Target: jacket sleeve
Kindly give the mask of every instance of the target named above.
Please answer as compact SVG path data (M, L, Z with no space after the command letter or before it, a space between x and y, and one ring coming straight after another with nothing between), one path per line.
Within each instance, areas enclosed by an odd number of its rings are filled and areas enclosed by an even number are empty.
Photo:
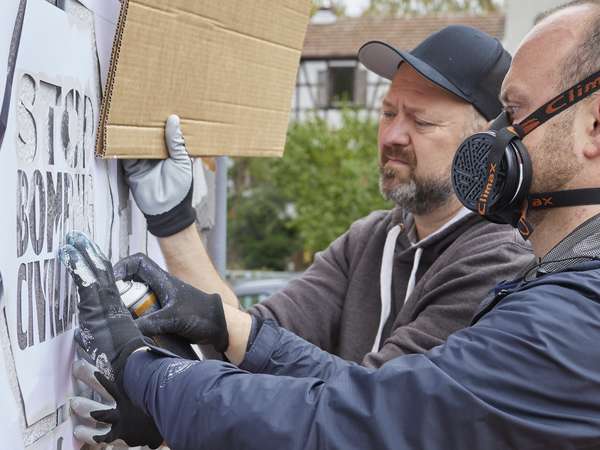
M275 322L268 320L261 327L251 347L247 352L244 359L239 367L243 370L257 374L263 373L281 376L288 376L298 378L317 378L325 381L341 371L357 364L347 361L307 343L296 335L276 326ZM302 350L290 353L290 349Z
M432 450L541 448L592 448L593 438L597 439L596 401L583 401L600 383L600 370L581 370L580 361L597 367L587 358L579 359L579 341L585 334L597 331L598 315L573 310L586 325L580 329L564 320L565 311L558 308L556 298L547 292L528 302L523 295L515 295L514 307L499 306L475 326L452 335L445 344L426 354L410 355L394 359L377 370L338 361L332 362L331 357L282 329L257 337L267 351L254 354L252 363L266 372L278 373L278 367L302 364L329 366L323 378L300 378L249 373L228 364L216 361L195 362L166 358L144 352L135 353L126 364L125 389L134 402L150 414L172 450L231 448L249 449L284 448L289 450L312 449L407 449ZM572 399L573 388L583 390L577 402ZM534 303L541 301L548 312L543 318L538 317L544 310ZM532 326L535 320L547 322Z
M495 239L494 235L485 234L469 239L469 249L465 250L464 245L460 251L447 251L430 270L433 274L423 284L415 294L418 298L410 297L408 301L417 301L424 306L412 322L405 324L396 324L378 352L365 354L362 364L368 367L379 367L388 361L401 355L416 353L423 353L438 345L442 344L450 334L463 328L469 324L479 304L494 287L499 282L513 279L533 258L530 248L521 242L516 241L511 232L502 231L502 241ZM509 241L507 235L512 236Z

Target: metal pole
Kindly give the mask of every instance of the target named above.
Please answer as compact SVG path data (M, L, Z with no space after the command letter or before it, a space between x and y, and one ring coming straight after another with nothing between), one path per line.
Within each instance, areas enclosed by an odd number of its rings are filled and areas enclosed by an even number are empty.
M227 231L227 175L228 157L216 157L216 164L215 189L215 223L209 241L209 252L216 269L223 278L225 278L226 272Z

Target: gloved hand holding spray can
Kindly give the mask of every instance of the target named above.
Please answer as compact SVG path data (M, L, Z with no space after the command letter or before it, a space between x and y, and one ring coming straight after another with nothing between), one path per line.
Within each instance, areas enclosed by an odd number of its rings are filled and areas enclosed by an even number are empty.
M149 288L146 284L134 281L117 280L116 285L123 302L135 320L148 314L158 311L161 307L157 297ZM174 335L162 335L158 336L151 336L157 345L176 354L185 359L198 360L199 358L189 342L184 339Z

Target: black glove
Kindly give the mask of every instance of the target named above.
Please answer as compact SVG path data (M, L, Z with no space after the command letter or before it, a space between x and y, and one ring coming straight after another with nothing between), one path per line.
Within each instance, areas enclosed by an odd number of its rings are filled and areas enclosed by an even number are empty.
M207 294L185 283L164 271L143 253L124 258L115 265L115 277L127 280L133 280L147 284L157 296L162 309L137 319L135 323L144 335L149 336L166 335L170 334L179 336L191 342L202 345L207 344L213 345L218 352L225 352L229 345L229 339L222 301L218 294Z
M78 396L71 399L70 404L72 410L79 420L74 430L75 437L88 444L93 445L101 443L118 445L120 440L130 447L142 446L146 445L154 449L160 446L163 440L151 417L134 405L120 387L116 383L109 380L97 371L95 367L83 360L75 362L73 366L73 376L91 390L92 396L99 397L101 402L89 398Z
M59 251L60 258L67 268L77 285L79 296L79 318L80 330L76 335L76 339L90 360L107 379L121 383L121 377L127 359L134 350L147 345L143 336L136 326L129 312L122 302L115 284L115 280L111 263L102 253L95 243L90 240L83 233L73 232L66 235L66 244Z

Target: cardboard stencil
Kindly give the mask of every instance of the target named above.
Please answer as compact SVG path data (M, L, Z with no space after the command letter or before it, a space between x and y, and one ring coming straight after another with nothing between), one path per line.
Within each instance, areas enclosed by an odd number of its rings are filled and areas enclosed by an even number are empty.
M95 131L100 109L100 88L98 58L93 45L93 28L44 0L27 0L18 55L16 59L5 138L0 151L0 186L5 193L0 221L0 270L3 280L7 323L27 426L34 424L64 404L73 391L71 365L74 352L73 331L77 324L77 295L73 282L56 257L67 231L76 229L91 235L106 253L116 259L119 233L114 207L116 194L115 177L110 177L108 172L116 172L116 161L101 161L94 158Z
M111 14L118 15L114 0L84 0L84 5L74 2L50 2L43 0L0 0L0 99L3 105L0 125L6 126L0 149L0 187L4 193L0 218L0 273L4 295L0 297L0 311L9 333L1 338L10 340L14 366L8 350L4 356L10 362L8 376L0 364L0 397L3 409L0 413L1 448L19 450L23 442L36 449L73 450L79 447L65 431L71 424L64 424L54 431L47 429L59 422L52 416L63 410L74 390L71 368L74 351L73 333L77 325L77 294L73 281L56 257L67 231L80 230L91 236L113 263L131 253L146 252L163 264L157 239L148 235L143 215L133 204L118 161L95 159L96 134L101 102L101 74L105 72L106 47L112 48ZM23 415L25 420L24 437L21 433Z
M73 435L73 423L70 419L66 421L54 429L54 430L26 448L26 450L77 450L81 448L83 444L75 439Z
M98 156L123 158L163 158L167 155L164 140L164 122L172 112L180 116L188 150L194 156L281 156L284 148L293 92L310 9L310 0L235 0L221 1L195 0L124 0L118 24L101 116L96 149Z

